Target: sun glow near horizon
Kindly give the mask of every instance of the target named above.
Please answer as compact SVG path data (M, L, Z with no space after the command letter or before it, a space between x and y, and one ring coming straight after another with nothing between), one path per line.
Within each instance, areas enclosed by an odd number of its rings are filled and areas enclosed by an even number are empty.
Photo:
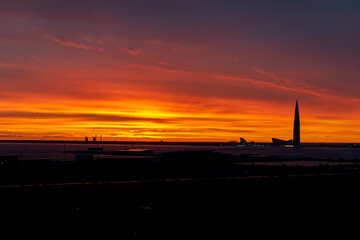
M86 136L90 137L95 132L98 136L102 135L104 140L123 140L156 141L160 140L171 141L238 141L240 137L259 142L270 142L272 137L287 139L292 139L293 109L293 104L279 104L277 110L273 110L273 103L269 104L254 101L253 103L256 107L252 110L248 107L240 107L249 103L248 101L228 100L226 104L212 107L205 107L199 104L168 102L162 107L163 101L120 101L110 101L106 103L89 102L75 101L73 105L62 104L56 105L47 104L41 105L24 104L19 109L19 105L13 106L9 102L6 108L1 108L2 132L2 139L44 139L83 140ZM351 131L357 127L356 122L343 119L333 119L313 118L314 115L307 116L309 111L302 111L302 106L300 101L300 112L302 141L321 142L356 142L357 138L356 132ZM342 132L342 139L335 135L329 138L329 134ZM346 127L341 126L346 122Z

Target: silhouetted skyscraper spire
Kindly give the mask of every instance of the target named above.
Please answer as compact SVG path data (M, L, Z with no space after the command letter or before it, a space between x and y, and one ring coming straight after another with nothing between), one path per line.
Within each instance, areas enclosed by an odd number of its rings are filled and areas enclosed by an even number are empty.
M294 121L293 138L294 146L296 147L300 147L300 121L299 114L298 101L296 100L295 114Z

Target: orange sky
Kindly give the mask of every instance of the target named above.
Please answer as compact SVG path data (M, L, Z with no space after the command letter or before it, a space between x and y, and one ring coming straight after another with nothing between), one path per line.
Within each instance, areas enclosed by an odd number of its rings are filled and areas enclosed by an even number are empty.
M0 11L0 24L2 28L0 38L0 86L0 139L23 139L84 140L84 136L102 135L103 140L170 141L238 141L240 137L257 142L271 142L272 137L288 140L292 138L292 132L295 103L299 99L302 142L360 142L359 79L360 73L358 69L359 57L349 53L359 48L347 39L355 31L350 24L342 39L333 25L322 26L323 21L312 20L323 32L310 29L304 34L302 27L295 24L298 20L284 13L281 19L292 21L294 28L290 30L279 19L270 19L274 23L249 21L249 25L245 25L240 21L233 23L227 14L219 12L218 22L213 22L206 12L195 8L177 8L178 1L174 1L174 6L163 3L166 16L158 16L158 8L143 8L129 3L119 3L118 9L128 4L128 11L119 17L107 6L97 6L95 1L90 1L92 7L83 9L80 3L62 15L42 2L29 9L25 2ZM213 0L213 6L202 6L216 13L217 6ZM71 1L64 1L59 8L69 6ZM272 36L267 33L269 25L273 26ZM255 15L259 5L250 6ZM188 18L180 19L186 11ZM329 41L320 41L327 36ZM338 39L332 39L332 32ZM315 46L309 45L310 39Z

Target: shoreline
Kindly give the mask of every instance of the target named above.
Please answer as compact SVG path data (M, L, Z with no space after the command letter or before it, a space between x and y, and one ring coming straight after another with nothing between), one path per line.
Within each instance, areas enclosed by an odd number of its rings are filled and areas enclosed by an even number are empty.
M165 142L155 141L87 141L65 140L0 140L0 143L38 143L61 144L87 144L91 145L95 144L99 145L100 144L115 144L124 145L128 144L141 145L179 145L200 146L229 146L238 147L232 142L181 142L183 141L177 142L169 142L163 141ZM333 142L328 143L324 142L304 142L302 147L349 147L353 145L359 143L353 142L337 142L339 143ZM285 147L281 146L274 145L270 142L260 142L256 144L262 145L264 146L243 146L246 147L258 148L269 147Z

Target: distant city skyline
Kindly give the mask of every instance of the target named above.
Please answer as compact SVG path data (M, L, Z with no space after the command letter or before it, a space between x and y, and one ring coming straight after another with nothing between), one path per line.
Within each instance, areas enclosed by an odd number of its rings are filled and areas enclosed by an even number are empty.
M90 140L94 132L104 140L165 141L211 141L215 142L238 141L240 137L257 142L270 142L274 136L280 139L289 139L293 136L294 116L293 102L298 99L301 104L301 142L360 142L360 45L360 2L352 0L278 1L255 0L251 1L219 0L196 0L192 1L160 0L115 1L111 0L45 1L5 0L0 5L0 139L31 139L84 140L86 135Z

